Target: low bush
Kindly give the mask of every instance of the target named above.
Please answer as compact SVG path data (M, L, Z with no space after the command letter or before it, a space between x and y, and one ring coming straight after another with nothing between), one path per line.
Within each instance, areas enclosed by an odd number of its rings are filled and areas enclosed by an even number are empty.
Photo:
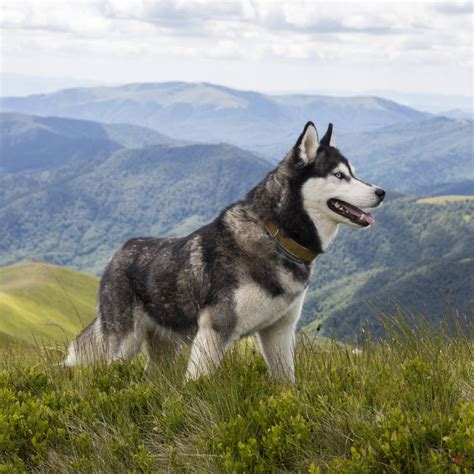
M453 338L427 331L421 333L407 330L383 343L367 343L355 351L351 346L328 342L313 345L301 335L297 352L297 384L290 386L271 380L261 357L251 348L238 347L228 354L220 368L209 378L183 385L186 354L180 356L172 366L157 370L151 377L143 374L144 362L140 357L128 364L117 362L107 367L63 369L58 364L57 356L40 351L32 358L19 352L2 353L0 367L0 472L238 472L407 472L472 472L474 468L474 407L472 337Z

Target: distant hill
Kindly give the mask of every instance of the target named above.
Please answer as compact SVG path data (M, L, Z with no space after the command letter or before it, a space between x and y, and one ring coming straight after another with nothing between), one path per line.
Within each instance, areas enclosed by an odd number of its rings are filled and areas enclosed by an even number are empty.
M0 268L0 345L41 342L65 342L92 320L95 314L95 296L98 285L98 278L72 270L51 265L35 263L23 263L8 267Z
M338 140L338 145L356 166L358 174L366 179L377 183L389 189L412 194L432 194L449 185L452 193L454 184L474 179L473 159L474 155L474 129L473 122L469 120L456 120L443 117L439 117L408 124L398 124L374 131L341 136ZM472 187L468 194L474 194Z
M428 183L421 187L419 194L422 195L465 195L470 195L474 194L474 179L468 179L456 182L441 183L433 185ZM469 171L465 174L469 175Z
M6 138L6 143L25 148L12 150L10 168L15 169L25 160L15 160L18 151L28 154L35 148L35 165L43 164L41 152L44 141L49 139L55 160L62 161L61 153L76 160L102 149L119 145L132 148L156 144L176 144L176 141L215 143L227 142L252 151L275 162L283 157L290 148L307 120L314 120L322 134L328 122L334 123L338 145L357 167L360 175L390 189L412 194L473 193L461 189L457 183L474 180L474 173L471 166L473 155L473 121L434 116L377 97L331 97L316 95L268 95L250 91L241 91L206 83L174 83L132 84L122 86L68 89L49 94L0 99L0 109L39 115L56 115L64 118L53 117L29 119L29 124L18 126L24 135L20 140ZM64 117L94 120L105 123L90 122L67 123ZM118 121L135 125L118 125ZM161 133L177 138L172 139ZM20 121L28 121L24 116Z
M366 231L343 230L328 253L317 258L314 283L308 294L301 326L316 321L308 326L311 331L323 321L323 334L335 337L354 337L359 335L362 323L377 335L382 334L378 319L383 312L394 313L398 304L405 310L416 315L424 315L428 320L439 321L451 310L457 309L472 318L474 314L474 260L471 255L474 244L474 202L472 197L461 196L418 200L411 198L399 198L387 203L376 215L377 223Z
M428 118L429 114L377 97L334 97L314 95L271 95L248 91L242 91L207 83L168 82L160 83L129 84L122 86L67 89L48 94L39 94L26 97L0 99L0 110L31 114L78 118L110 123L128 123L156 129L168 135L186 140L210 142L225 142L278 158L281 149L286 150L292 145L303 124L309 120L314 120L323 128L330 122L337 124L338 133L342 133L371 130L392 124L416 121Z
M22 114L8 113L0 113L0 148L2 152L0 159L0 171L13 172L29 170L50 170L73 161L90 160L123 147L134 148L157 144L169 144L177 142L154 130L131 125L119 124L102 124L90 121L68 119L53 117L41 117Z
M438 325L442 322L453 329L456 320L465 327L472 322L474 315L473 291L474 287L474 259L469 257L460 259L448 259L444 258L434 259L429 263L410 264L358 273L334 282L312 293L308 300L308 306L313 299L319 301L318 313L319 317L306 327L312 333L322 323L322 334L339 339L357 339L364 330L376 337L384 335L384 319L397 313L398 309L415 320L422 318L427 322Z
M0 351L11 348L17 348L22 346L25 344L27 344L26 341L21 340L10 335L2 332L0 332Z
M466 119L473 120L474 118L474 112L471 110L466 109L462 109L456 108L458 109L451 109L438 114L438 115L451 118L460 119Z
M44 180L21 173L0 175L0 188L10 189L8 200L0 204L0 265L10 264L28 257L38 258L62 265L73 266L91 272L100 272L113 251L129 238L136 235L183 234L210 220L227 204L240 198L268 172L270 164L254 155L229 145L156 146L135 150L121 149L99 158L85 166L72 163L57 170ZM34 185L29 183L36 178Z

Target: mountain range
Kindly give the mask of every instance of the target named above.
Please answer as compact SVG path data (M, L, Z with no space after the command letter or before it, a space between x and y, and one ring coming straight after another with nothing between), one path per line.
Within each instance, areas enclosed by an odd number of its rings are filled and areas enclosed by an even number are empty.
M7 131L17 130L18 116L8 114L1 119L3 133L2 142L15 142L2 157L2 168L13 167L13 171L0 173L0 264L10 264L27 257L44 259L52 263L71 266L93 272L100 272L112 249L139 232L145 235L168 234L182 234L211 219L226 205L240 198L270 170L271 166L266 160L228 144L157 145L136 149L120 148L117 142L83 139L83 147L96 146L89 155L75 159L68 142L61 152L56 145L58 136L65 140L72 135L74 144L79 131L73 131L73 126L83 131L84 122L67 120L67 137L57 134L62 127L56 126L55 140L45 141L43 135L36 134L37 142L32 139L27 127L25 135L26 144L22 142L22 133L16 133L13 139ZM44 159L39 170L35 160L31 160L25 149L31 149L32 156L40 156L34 150L40 150ZM142 136L143 130L132 127L128 129L127 142L135 140L135 132ZM20 117L20 123L35 124L41 119ZM99 124L91 129L102 131Z
M96 122L72 120L54 117L43 117L12 113L1 113L0 118L0 146L2 153L0 160L0 171L11 172L33 170L50 170L73 161L88 160L124 147L131 148L143 147L148 145L177 143L178 142L154 130L127 124L101 124Z
M360 175L387 188L410 194L437 194L444 185L449 184L452 190L447 193L455 192L455 182L460 190L466 183L474 179L473 159L474 151L474 129L472 120L437 117L405 124L396 124L373 131L348 134L340 137L337 144L355 165ZM471 187L470 193L474 195L474 188Z
M281 150L286 150L293 144L295 136L306 121L313 119L324 128L330 121L336 124L338 133L366 131L397 123L402 123L429 118L429 114L377 97L336 97L312 95L271 95L250 91L243 91L207 83L168 82L160 83L129 84L122 86L67 89L52 93L0 99L0 110L5 111L93 120L108 123L129 123L158 130L167 135L180 139L204 142L225 142L278 159Z
M108 140L103 146L141 147L150 144L170 144L174 142L229 143L265 157L274 164L281 159L292 146L306 121L314 120L321 135L329 122L334 123L338 146L367 179L391 189L410 194L467 193L474 179L472 165L474 129L472 120L434 116L378 97L339 97L291 94L273 95L238 90L207 83L168 82L164 83L132 84L110 87L73 88L46 94L0 99L0 110L19 114L38 115L34 120L37 134L43 134L45 139L59 141L58 146L70 146L78 155L90 153L91 139ZM59 117L66 117L83 120L84 133L64 137L63 130L57 130ZM52 129L53 135L48 135L42 127ZM132 132L132 124L139 128ZM20 145L27 143L24 136Z
M272 160L229 144L192 143L195 137L184 127L179 134L125 123L102 123L86 120L47 116L46 109L40 117L12 111L0 114L0 265L8 265L31 257L99 275L109 257L128 237L140 235L183 235L212 219L220 209L240 198L273 167ZM313 332L322 321L324 334L343 339L358 333L364 323L377 335L383 334L377 319L384 312L394 313L398 304L416 314L428 314L434 321L445 320L447 303L465 314L472 315L472 249L474 245L471 219L474 203L468 195L472 194L472 121L409 113L409 108L403 121L375 128L361 119L358 125L365 129L336 135L337 144L356 166L359 177L388 188L388 203L376 212L377 224L367 231L344 229L327 255L317 257L315 280L309 290L301 324ZM399 192L419 195L465 194L457 199L441 197L431 201L405 196ZM195 105L198 114L217 97L203 94ZM227 125L221 123L216 102L209 110L216 130ZM237 105L225 93L222 107L230 113ZM265 126L259 129L254 120L254 136L264 140ZM297 138L299 129L288 140L288 149ZM282 146L275 138L274 150ZM112 99L108 112L115 110ZM47 105L50 94L42 96ZM340 113L341 102L333 108ZM71 91L63 91L68 98Z

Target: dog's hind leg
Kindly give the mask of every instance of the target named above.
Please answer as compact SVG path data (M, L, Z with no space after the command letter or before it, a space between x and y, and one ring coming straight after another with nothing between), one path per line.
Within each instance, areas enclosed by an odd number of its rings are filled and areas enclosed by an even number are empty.
M294 366L295 326L300 316L304 299L304 293L281 318L271 325L258 332L258 341L260 348L270 372L274 378L286 380L292 383L295 383Z
M209 312L204 312L200 317L198 331L192 345L190 358L188 364L186 375L186 380L194 380L211 373L220 363L227 349L229 340L213 328Z
M104 325L103 312L108 310L107 305L104 308L98 310L98 315L95 320L84 329L69 346L68 354L64 364L66 366L83 365L91 365L100 361L110 363L117 359L129 360L137 353L141 346L144 339L144 328L142 327L143 321L140 317L135 318L131 309L129 313L125 312L118 318L114 319L109 316L114 313L108 313L109 318Z
M108 363L118 360L129 361L139 352L145 339L148 330L151 324L147 314L142 310L140 306L135 306L135 308L129 308L126 314L121 315L120 321L107 337L106 341L106 359ZM129 317L130 323L125 325L125 323Z
M165 366L169 366L181 347L182 341L173 332L157 326L147 329L145 336L145 352L148 358L145 372L148 373L155 367Z

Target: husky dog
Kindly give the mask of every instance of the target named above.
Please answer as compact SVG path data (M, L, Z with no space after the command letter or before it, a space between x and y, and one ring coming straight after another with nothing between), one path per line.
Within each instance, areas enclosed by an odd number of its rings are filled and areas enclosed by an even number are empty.
M112 257L100 282L97 317L71 344L65 365L89 364L100 358L108 362L118 359L130 360L139 350L144 342L150 363L156 363L175 353L183 340L193 341L185 378L194 379L207 374L218 365L230 345L241 338L254 333L272 376L294 381L294 355L295 327L301 312L306 291L313 271L312 262L316 256L326 250L335 236L340 224L347 224L357 228L367 227L375 222L373 215L359 208L376 207L384 200L385 190L358 179L347 159L335 148L332 123L321 141L313 122L308 122L295 145L277 167L241 200L224 209L213 222L182 238L160 238L150 237L132 238Z

